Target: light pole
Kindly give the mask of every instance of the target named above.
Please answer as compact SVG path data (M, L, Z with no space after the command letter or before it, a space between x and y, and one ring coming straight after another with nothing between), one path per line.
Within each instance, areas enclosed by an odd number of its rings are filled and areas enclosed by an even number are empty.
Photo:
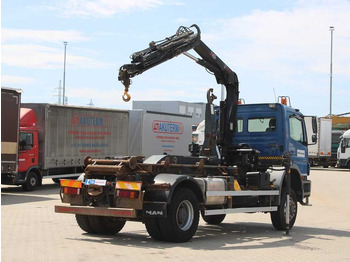
M331 26L330 25L329 30L331 33L331 47L330 64L330 111L329 115L331 119L332 117L332 70L333 72L332 68L333 64L332 66L333 52L333 36L334 26Z
M67 42L65 41L63 42L64 46L64 65L63 80L63 98L62 102L63 101L62 103L64 106L65 102L65 79L66 63L66 50Z

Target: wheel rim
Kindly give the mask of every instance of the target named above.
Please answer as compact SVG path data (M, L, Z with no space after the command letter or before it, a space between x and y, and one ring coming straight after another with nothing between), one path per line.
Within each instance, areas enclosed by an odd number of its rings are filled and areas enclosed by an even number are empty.
M184 231L188 230L191 226L193 222L194 216L194 210L192 205L190 201L187 200L183 200L178 207L176 214L176 221L179 228Z
M32 178L31 176L29 181L31 186L35 186L36 184L36 178L32 176Z
M296 213L297 204L291 196L289 196L289 204L290 202L289 209L289 221L291 221L294 217ZM284 216L286 216L287 206L287 202L286 200L284 207Z

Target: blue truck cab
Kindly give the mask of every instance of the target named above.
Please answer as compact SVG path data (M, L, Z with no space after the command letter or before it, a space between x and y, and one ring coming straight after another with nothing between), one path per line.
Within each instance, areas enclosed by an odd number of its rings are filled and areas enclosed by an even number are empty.
M238 106L237 117L237 131L234 136L233 141L234 144L246 144L259 151L259 160L260 164L268 166L280 165L283 154L287 153L291 154L291 186L295 192L300 203L303 203L303 199L310 196L311 186L311 181L307 180L310 170L308 162L308 145L306 129L303 115L299 110L280 103L271 103L267 104L244 104Z

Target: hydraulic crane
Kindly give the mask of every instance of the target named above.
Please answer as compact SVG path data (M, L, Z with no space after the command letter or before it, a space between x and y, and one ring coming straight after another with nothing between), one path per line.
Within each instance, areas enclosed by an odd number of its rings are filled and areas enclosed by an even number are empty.
M136 52L131 55L132 60L130 64L126 64L120 67L118 79L124 84L125 88L123 97L124 101L130 101L130 96L128 92L131 83L130 78L140 74L181 54L185 55L193 60L198 64L204 67L215 75L217 83L225 86L227 95L225 101L221 101L220 106L220 122L219 132L217 132L217 139L214 131L213 114L210 114L212 105L207 105L206 122L211 124L206 124L206 137L203 148L202 155L216 155L216 142L221 150L221 155L227 155L233 143L232 139L236 128L236 124L239 88L238 79L236 73L229 68L207 45L201 41L201 33L198 25L193 25L189 27L180 26L175 35L156 42L153 41L149 43L149 47L141 51ZM209 94L212 90L208 91L208 104L212 104L215 96ZM201 58L197 58L186 52L193 49Z

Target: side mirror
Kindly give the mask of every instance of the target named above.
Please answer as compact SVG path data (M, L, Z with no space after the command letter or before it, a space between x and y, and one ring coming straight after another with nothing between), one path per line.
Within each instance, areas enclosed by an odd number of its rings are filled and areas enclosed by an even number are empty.
M314 134L312 136L312 142L316 144L317 142L317 136L318 135Z
M340 147L343 148L345 148L344 140L342 139L340 143Z

